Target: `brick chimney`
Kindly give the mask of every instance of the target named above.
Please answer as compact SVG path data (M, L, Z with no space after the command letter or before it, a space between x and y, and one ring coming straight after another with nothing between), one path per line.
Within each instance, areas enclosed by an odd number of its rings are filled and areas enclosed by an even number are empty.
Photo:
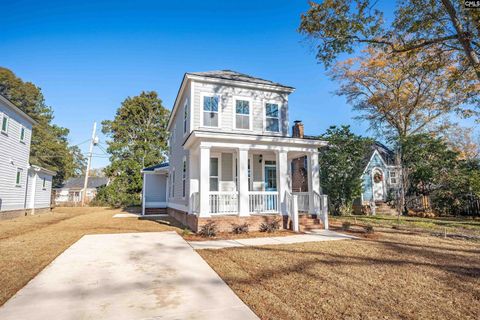
M304 138L304 126L301 120L296 120L294 121L294 125L292 128L292 137L295 138Z

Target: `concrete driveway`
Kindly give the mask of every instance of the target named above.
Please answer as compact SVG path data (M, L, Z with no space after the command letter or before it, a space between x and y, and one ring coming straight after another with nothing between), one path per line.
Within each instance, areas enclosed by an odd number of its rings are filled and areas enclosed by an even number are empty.
M172 319L258 319L256 315L247 307L195 251L175 232L110 234L84 236L57 258L4 305L0 310L0 319Z

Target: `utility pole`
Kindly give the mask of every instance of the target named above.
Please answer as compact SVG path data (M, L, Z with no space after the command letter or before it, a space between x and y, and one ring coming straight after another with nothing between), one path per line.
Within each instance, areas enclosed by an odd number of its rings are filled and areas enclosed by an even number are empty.
M84 185L84 187L82 191L82 200L81 202L82 208L85 204L87 187L88 185L89 172L90 170L93 151L93 147L97 144L96 131L96 123L95 121L93 125L92 136L90 142L88 158L87 166L85 174Z

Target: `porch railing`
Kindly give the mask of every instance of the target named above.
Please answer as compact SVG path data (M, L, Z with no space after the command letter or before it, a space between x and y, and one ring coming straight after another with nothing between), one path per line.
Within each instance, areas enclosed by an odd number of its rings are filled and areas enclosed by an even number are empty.
M298 202L298 211L301 212L309 212L310 208L309 205L310 197L310 193L308 192L293 192L292 194L297 196Z
M210 192L209 196L209 200L210 214L234 214L238 213L238 192Z
M278 191L264 191L254 192L250 191L249 194L249 209L250 213L279 213L278 206Z

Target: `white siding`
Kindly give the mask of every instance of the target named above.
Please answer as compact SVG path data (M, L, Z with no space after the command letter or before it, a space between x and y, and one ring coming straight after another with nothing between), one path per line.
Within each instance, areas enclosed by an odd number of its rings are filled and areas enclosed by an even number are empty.
M239 86L226 86L194 81L194 99L193 97L194 114L193 129L210 130L220 130L223 132L229 132L248 133L262 135L273 135L276 133L268 132L264 128L265 114L265 106L266 102L273 103L279 104L280 122L280 133L277 135L287 136L289 131L288 114L288 94L284 93L246 88ZM219 128L204 127L202 122L203 104L202 95L215 95L219 96L219 111L220 123ZM235 129L235 99L242 99L242 97L251 101L250 112L252 127L250 130L241 130Z
M190 117L192 113L190 94L191 90L189 85L186 87L182 96L178 97L180 104L178 109L172 121L170 136L171 135L170 143L169 172L170 177L172 174L172 170L175 169L174 197L169 197L168 202L183 206L188 206L188 196L183 199L182 180L183 159L185 158L187 162L187 181L188 181L189 173L188 162L189 164L188 152L182 146L190 131ZM189 118L187 121L187 131L184 135L183 127L184 111L185 101L188 101L189 113ZM189 184L186 182L186 195L189 194Z
M51 203L52 177L52 176L42 172L35 172L32 170L29 171L28 187L28 191L26 199L27 208L30 209L34 206L37 209L42 208L46 208L50 207ZM36 203L32 204L32 199L33 191L35 191L35 202ZM45 186L42 185L45 177ZM35 181L35 189L33 184Z
M7 105L0 101L0 120L5 113L9 118L8 130L7 134L0 133L0 211L19 210L23 209L25 204L25 198L30 148L32 124ZM16 176L17 168L21 168L21 182L17 187L16 183ZM22 125L25 129L25 135L23 143L20 140L20 136Z
M162 174L144 174L145 182L145 200L148 204L148 202L166 202L166 188L167 176Z

